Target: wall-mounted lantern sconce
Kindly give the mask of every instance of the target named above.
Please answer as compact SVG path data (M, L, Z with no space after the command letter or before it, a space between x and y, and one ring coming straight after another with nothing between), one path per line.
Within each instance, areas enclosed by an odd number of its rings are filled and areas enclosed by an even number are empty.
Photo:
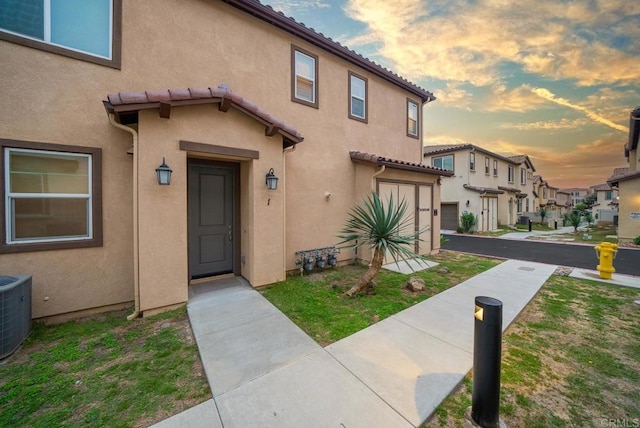
M277 188L278 177L275 176L273 167L271 168L266 175L266 185L269 190L276 190Z
M163 161L161 165L155 170L157 175L158 185L170 185L171 179L172 169L166 164L164 156Z
M470 203L470 202L471 201L467 200L465 205L467 206L465 207L469 207Z

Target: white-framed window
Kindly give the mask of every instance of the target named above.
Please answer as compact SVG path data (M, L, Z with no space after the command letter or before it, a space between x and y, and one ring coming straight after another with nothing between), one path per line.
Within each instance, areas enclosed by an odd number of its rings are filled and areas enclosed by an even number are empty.
M362 121L366 123L367 119L367 90L368 83L366 79L351 72L349 72L349 117L356 120Z
M499 161L495 160L493 162L493 175L497 177L498 175L498 162Z
M119 50L120 28L119 14L113 12L121 10L121 0L0 0L0 31L2 39L50 51L91 61L91 57L96 58L98 63L119 67ZM117 41L113 36L117 34Z
M0 252L13 252L102 245L100 173L101 149L1 140L2 146L4 197L2 201L4 222ZM42 148L50 145L50 150Z
M520 168L520 184L525 185L526 185L527 172L525 168Z
M489 157L485 157L485 174L487 174L487 176L490 172L490 161Z
M446 170L453 171L454 169L454 160L453 155L444 155L446 156L441 156L432 158L432 166L440 168Z
M318 57L298 47L292 46L292 101L298 102L304 104L318 108Z
M514 181L514 166L510 165L508 165L508 181L509 183L513 183Z
M411 137L418 138L419 136L419 108L418 103L412 100L407 99L407 135Z
M476 166L475 161L475 153L471 152L470 153L470 169L471 171L475 171Z

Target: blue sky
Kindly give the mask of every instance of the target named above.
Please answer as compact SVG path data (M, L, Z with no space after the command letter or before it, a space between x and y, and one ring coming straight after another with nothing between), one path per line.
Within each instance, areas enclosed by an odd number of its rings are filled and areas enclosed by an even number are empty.
M603 183L615 167L627 166L622 147L628 137L629 112L640 105L640 0L520 0L263 0L262 2L318 31L434 93L438 100L425 108L424 144L472 143L501 154L529 154L537 171L552 185L558 187L583 187Z

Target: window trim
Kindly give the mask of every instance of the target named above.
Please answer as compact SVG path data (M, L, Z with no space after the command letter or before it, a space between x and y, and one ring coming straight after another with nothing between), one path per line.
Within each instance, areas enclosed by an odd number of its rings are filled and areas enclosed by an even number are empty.
M121 69L122 33L122 0L112 0L111 57L111 59L96 56L66 47L52 44L22 35L5 31L0 29L0 40L1 40L55 54L72 58L87 62L109 67L116 69Z
M445 169L441 167L437 167L443 169L447 171L451 171L455 173L455 154L442 154L444 155L436 156L431 158L431 164L434 168L435 167L434 162L436 159L446 158L447 157L451 157L452 161L452 168L451 170Z
M498 176L498 161L494 159L493 162L493 176L496 177Z
M318 109L319 107L319 61L318 56L304 49L292 44L291 47L291 101ZM314 102L312 102L296 97L296 56L296 51L311 58L314 60Z
M485 157L485 175L489 175L490 173L490 159L489 157Z
M520 168L520 184L522 185L526 185L527 176L526 172L527 172L525 168Z
M469 163L470 171L471 171L475 172L476 170L475 165L476 167L475 158L475 153L470 151L469 156L470 154L469 158L470 164Z
M103 243L102 210L102 152L101 148L55 144L15 140L0 139L0 165L6 165L5 153L7 148L38 150L49 152L58 152L90 155L92 172L91 189L91 227L93 234L93 238L75 239L67 239L59 241L19 243L7 244L7 201L5 171L0 176L0 204L2 223L0 230L0 254L77 248L101 247Z
M420 108L420 104L416 101L410 98L406 98L406 135L411 138L420 139L421 124L420 115L421 117ZM416 105L416 116L417 114L416 123L416 135L410 133L409 128L409 108L410 104Z
M508 182L510 183L514 183L515 177L515 167L512 165L508 165Z
M365 123L368 123L368 79L351 71L348 71L348 118ZM364 82L364 118L353 114L352 107L352 100L354 96L352 92L352 76Z

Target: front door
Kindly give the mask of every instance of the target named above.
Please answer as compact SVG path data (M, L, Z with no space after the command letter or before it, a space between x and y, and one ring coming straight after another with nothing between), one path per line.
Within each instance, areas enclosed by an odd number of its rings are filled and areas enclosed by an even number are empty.
M233 167L213 166L198 164L190 164L188 178L188 219L189 273L191 278L197 278L234 272L234 171Z

